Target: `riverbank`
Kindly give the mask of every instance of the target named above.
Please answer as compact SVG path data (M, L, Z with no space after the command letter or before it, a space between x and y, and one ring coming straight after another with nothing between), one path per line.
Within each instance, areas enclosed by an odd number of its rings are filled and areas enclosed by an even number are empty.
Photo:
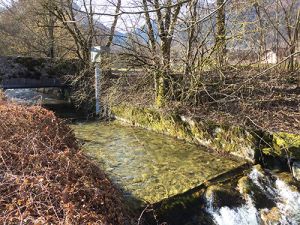
M154 108L146 107L139 107L128 104L125 104L112 107L112 114L118 119L128 124L141 127L181 139L204 146L217 152L229 156L234 156L253 163L260 163L266 167L280 169L293 168L294 175L296 179L300 179L298 172L298 163L300 159L300 135L296 133L280 132L271 132L262 128L254 127L248 127L220 121L218 122L208 118L204 120L196 117L192 117L176 112L165 112Z
M137 202L137 208L146 224L159 224L165 222L174 225L192 224L211 225L226 225L230 224L235 225L284 224L298 224L299 220L297 216L300 206L299 183L292 178L290 173L283 173L279 171L265 170L259 165L249 168L248 166L236 167L237 163L219 155L210 153L204 148L160 134L140 128L129 126L122 126L117 122L106 123L92 122L80 122L72 125L78 139L85 142L84 151L97 161L100 167L122 188L124 195L129 200L130 206ZM155 215L156 221L153 221L153 208ZM169 129L174 128L170 122Z
M155 127L157 133L127 126L122 126L118 123L109 123L93 121L74 123L70 126L74 129L77 138L85 143L82 151L97 164L91 163L80 151L72 131L50 112L39 107L24 107L2 101L0 109L0 121L4 121L0 129L2 140L9 140L0 145L1 154L9 152L4 158L8 167L2 166L2 171L6 172L4 182L11 184L2 196L8 196L7 193L13 193L1 207L9 213L0 216L8 216L13 223L28 221L28 223L41 222L46 223L87 224L136 224L136 220L131 220L126 207L140 215L139 224L157 224L167 222L174 225L191 224L211 225L216 224L221 225L234 224L250 224L242 218L251 218L252 224L260 224L261 220L268 224L275 211L277 221L298 221L296 216L300 205L299 185L287 172L265 170L259 167L238 166L243 160L212 153L209 149L178 140L158 133L163 133L193 142L193 136L201 140L201 128L205 129L205 123L209 129L203 133L203 137L210 137L220 141L239 148L240 141L231 143L230 134L245 134L244 129L229 129L234 133L229 133L224 126L218 127L209 122L198 124L191 118L150 109L134 107L130 109L124 106L120 108L119 117L121 112L131 120L131 125L140 126L149 129ZM261 205L270 193L273 197L269 205ZM127 200L140 206L135 212ZM295 204L290 204L290 199L296 199ZM233 216L228 218L227 213ZM272 189L271 193L265 192ZM56 215L60 216L57 220Z
M104 173L82 153L71 129L67 126L51 112L37 106L28 107L10 103L0 100L0 119L1 123L0 130L0 220L0 224L17 224L21 223L32 224L131 224L128 211L123 203L122 195L113 185Z

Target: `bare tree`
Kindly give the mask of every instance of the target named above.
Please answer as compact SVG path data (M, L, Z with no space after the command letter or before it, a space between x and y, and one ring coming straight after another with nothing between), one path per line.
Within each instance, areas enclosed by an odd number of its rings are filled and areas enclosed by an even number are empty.
M261 10L264 12L265 16L273 30L275 30L276 33L282 41L287 47L287 51L286 56L290 55L288 62L288 67L291 72L295 69L295 56L296 46L298 42L299 38L300 21L300 17L299 2L295 0L280 0L276 1L276 7L277 7L276 11L280 11L282 16L282 20L280 22L281 26L278 26L278 19L273 16L273 6L271 13L266 7L260 6Z
M218 0L216 1L218 10L216 21L217 32L216 33L216 47L218 50L218 61L221 67L222 66L223 66L225 62L226 52L226 32L225 19L226 21L225 12L225 7L224 0Z
M259 23L259 42L259 61L262 62L262 57L266 50L265 33L265 28L263 19L260 8L260 1L256 1L254 4L255 11L257 15Z

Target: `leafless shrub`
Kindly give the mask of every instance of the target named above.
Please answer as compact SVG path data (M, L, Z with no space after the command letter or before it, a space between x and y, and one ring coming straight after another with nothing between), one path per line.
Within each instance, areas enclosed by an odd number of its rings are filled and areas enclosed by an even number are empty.
M55 117L53 113L39 107L27 107L6 103L1 103L0 109L0 224L7 224L126 224L128 220L128 215L122 203L119 192L114 188L108 179L80 150L72 130L61 121Z

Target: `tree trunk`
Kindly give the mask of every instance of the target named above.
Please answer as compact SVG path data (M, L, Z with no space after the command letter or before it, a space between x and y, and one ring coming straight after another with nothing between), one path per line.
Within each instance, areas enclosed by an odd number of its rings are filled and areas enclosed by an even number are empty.
M49 17L48 20L48 25L47 23L48 29L48 51L47 56L51 58L54 58L55 56L55 41L54 34L55 18L51 13L50 11L49 13L47 13ZM48 1L49 6L53 11L53 3L50 1Z
M298 34L300 27L300 11L299 9L297 15L296 19L296 23L294 33L292 38L290 38L291 40L290 52L291 56L289 62L289 68L287 68L291 71L294 71L295 67L295 59L294 55L296 51L296 45L298 44L299 32Z
M224 0L217 0L217 8L219 8L218 12L217 13L217 20L216 24L217 28L216 40L216 44L218 55L218 62L220 66L223 66L225 64L226 54L226 37L225 18L225 11Z
M193 49L192 51L193 44L195 41L195 34L196 26L193 21L196 21L197 17L197 6L198 0L192 0L192 1L189 7L190 7L189 14L190 12L190 20L192 21L187 24L189 28L188 31L188 37L186 53L186 59L184 73L186 76L191 74L192 70L192 55Z
M166 101L166 84L168 77L169 79L170 67L170 56L171 40L167 37L162 40L161 47L162 53L161 64L160 69L158 74L156 74L156 98L155 102L157 107L162 107L165 105Z
M165 71L158 71L155 77L156 89L155 103L157 107L162 107L164 106L166 102L165 96L166 92L165 94L166 89L165 84Z
M258 2L257 1L254 5L257 16L258 16L259 24L260 37L259 44L259 60L260 64L263 60L266 60L264 54L265 56L266 47L264 31L264 26L263 19L261 13L260 6ZM277 53L277 50L276 51Z

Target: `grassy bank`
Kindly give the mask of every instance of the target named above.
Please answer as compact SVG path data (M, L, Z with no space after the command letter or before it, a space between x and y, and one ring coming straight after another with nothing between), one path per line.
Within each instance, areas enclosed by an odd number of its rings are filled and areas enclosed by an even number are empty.
M0 101L0 218L0 224L115 224L129 224L129 215L123 204L121 195L102 171L87 158L80 150L72 130L50 112L40 107L27 107Z

